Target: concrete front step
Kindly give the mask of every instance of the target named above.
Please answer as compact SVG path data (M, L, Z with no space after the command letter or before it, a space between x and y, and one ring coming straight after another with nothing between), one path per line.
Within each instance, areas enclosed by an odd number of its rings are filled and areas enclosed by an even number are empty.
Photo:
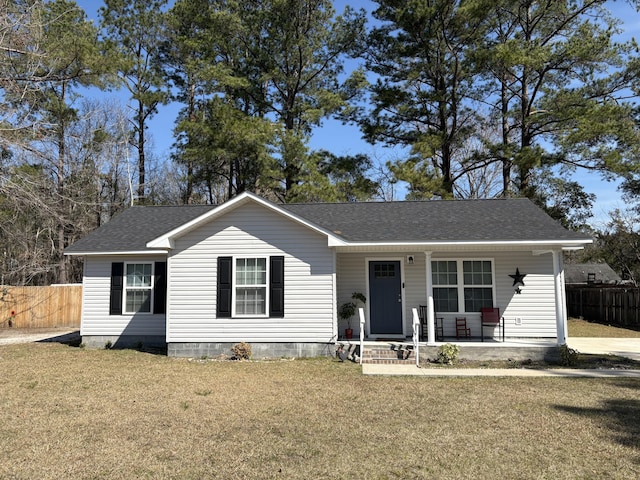
M413 354L413 348L404 346L401 347L393 345L392 346L382 347L365 347L364 350L362 359L363 363L374 364L415 364L415 358Z
M371 359L363 358L362 364L366 364L389 365L415 365L415 359L411 358L403 360L399 359L385 359L373 358Z

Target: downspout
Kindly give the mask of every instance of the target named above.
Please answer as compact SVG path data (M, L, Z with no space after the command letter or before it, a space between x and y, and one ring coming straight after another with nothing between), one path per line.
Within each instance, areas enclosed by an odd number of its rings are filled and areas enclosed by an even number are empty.
M563 268L561 251L553 250L552 255L554 278L555 300L556 321L557 331L557 346L566 345L567 328L566 307L564 304L565 295L563 285Z
M332 249L332 294L334 299L332 309L332 339L337 347L339 336L337 314L337 259L337 254L335 249Z
M432 251L425 251L425 256L426 292L428 313L427 318L428 333L427 338L427 343L431 345L435 344L435 313L433 295L432 269L431 264Z

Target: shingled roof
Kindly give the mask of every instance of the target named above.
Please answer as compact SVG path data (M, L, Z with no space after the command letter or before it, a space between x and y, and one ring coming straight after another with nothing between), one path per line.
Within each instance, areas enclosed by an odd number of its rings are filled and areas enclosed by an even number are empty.
M94 231L65 249L65 253L71 254L80 253L95 253L142 252L147 250L146 243L210 211L217 207L209 205L187 205L185 206L133 206L117 215Z
M424 201L298 204L281 205L281 207L322 227L351 242L457 242L515 241L586 240L587 236L566 229L527 199L489 199L485 200L446 200Z
M381 243L516 242L552 242L585 243L590 237L566 229L527 199L491 199L487 200L458 200L294 204L277 205L266 203L275 209L285 211L349 243ZM223 212L223 206L151 206L130 208L65 250L67 254L138 252L148 251L147 243L215 210ZM258 197L248 194L249 199Z

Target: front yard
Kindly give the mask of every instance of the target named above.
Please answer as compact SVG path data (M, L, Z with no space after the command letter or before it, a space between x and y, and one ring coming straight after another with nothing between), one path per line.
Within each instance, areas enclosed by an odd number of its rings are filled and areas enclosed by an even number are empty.
M54 344L0 346L0 478L24 479L41 478L267 478L298 479L321 478L441 478L554 479L595 478L620 479L637 478L640 474L640 380L482 378L364 377L357 365L328 359L260 362L223 362L176 359L133 351L88 350Z
M578 319L570 318L568 321L568 329L569 337L601 337L624 338L640 338L640 331L636 331L634 330L596 323Z

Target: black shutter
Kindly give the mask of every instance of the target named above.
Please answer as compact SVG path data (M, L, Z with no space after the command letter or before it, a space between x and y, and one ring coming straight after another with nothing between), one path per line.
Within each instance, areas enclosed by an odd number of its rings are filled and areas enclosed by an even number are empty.
M123 286L124 262L113 262L111 268L111 277L110 300L110 309L109 311L110 315L121 315L123 310L122 299L123 301Z
M153 313L162 314L166 313L166 293L167 287L166 266L166 262L155 262L154 273L154 300Z
M217 307L216 318L231 318L232 282L232 257L218 257L217 272Z
M274 256L270 258L270 282L269 286L270 290L269 294L270 298L270 302L269 317L284 317L284 256Z

